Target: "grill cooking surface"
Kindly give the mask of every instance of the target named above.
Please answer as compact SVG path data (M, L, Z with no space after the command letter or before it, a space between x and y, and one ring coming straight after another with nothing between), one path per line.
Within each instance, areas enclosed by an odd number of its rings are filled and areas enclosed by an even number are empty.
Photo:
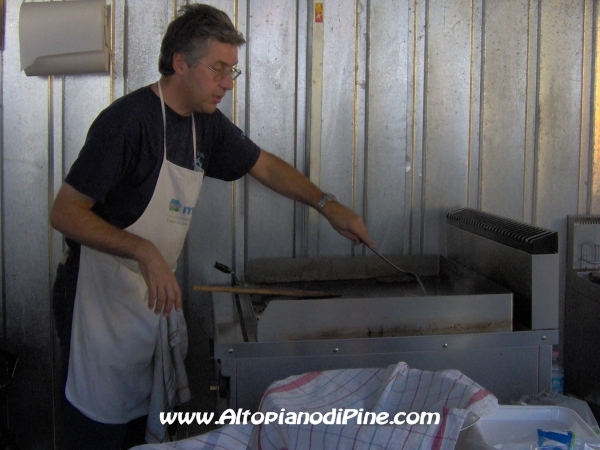
M263 285L266 287L320 291L338 295L344 298L399 297L424 297L423 293L415 278L407 274L395 273L387 273L376 277L355 279L318 280L275 283ZM428 296L467 295L497 293L500 286L445 259L442 259L439 273L420 277L426 288ZM262 297L267 300L278 299L292 299L289 297Z
M313 340L344 338L365 338L399 336L507 331L512 330L512 294L498 285L443 258L440 262L438 273L421 277L428 294L424 295L417 281L410 275L389 272L372 278L296 281L261 284L261 286L281 289L319 291L338 295L333 298L307 298L253 295L247 304L258 320L257 336L258 342ZM254 328L253 321L249 319L250 327Z
M270 287L274 287L286 289L315 290L336 294L342 297L362 298L373 297L385 297L394 296L398 297L415 296L422 296L423 294L417 282L413 279L405 281L401 277L400 279L390 276L377 279L343 280L327 281L318 281L287 283L281 283ZM423 282L426 286L428 293L431 289L431 295L436 295L435 292L438 292L442 283L440 279L436 277L428 277L423 279Z
M287 289L316 290L336 294L344 298L396 297L420 297L424 296L416 280L410 276L399 274L366 279L298 282L282 283L267 286ZM481 280L471 279L454 279L444 275L421 277L429 296L481 294L491 290L485 288L486 283Z

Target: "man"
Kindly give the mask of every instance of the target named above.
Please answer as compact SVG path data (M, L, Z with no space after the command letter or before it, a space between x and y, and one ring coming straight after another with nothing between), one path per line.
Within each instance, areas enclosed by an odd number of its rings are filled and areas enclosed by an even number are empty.
M197 4L184 7L181 15L170 24L162 41L159 68L162 76L158 82L120 98L102 112L91 126L85 143L55 200L50 217L52 226L67 236L70 250L67 260L59 266L54 292L54 305L58 332L64 354L68 355L68 372L66 383L70 428L82 430L73 440L73 448L118 448L141 443L152 383L152 364L160 318L181 311L181 292L173 272L189 226L189 215L177 215L181 209L195 206L204 175L230 181L248 173L276 192L319 209L337 231L354 242L373 244L361 217L326 194L284 161L258 147L216 108L237 77L238 49L245 41L224 13L210 6Z

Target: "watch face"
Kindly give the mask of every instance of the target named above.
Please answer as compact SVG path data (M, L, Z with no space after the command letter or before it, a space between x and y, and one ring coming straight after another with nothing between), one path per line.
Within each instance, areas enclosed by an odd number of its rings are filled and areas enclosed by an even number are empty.
M322 197L319 201L317 205L319 211L330 201L336 200L335 199L335 198L332 194L326 193L324 193Z

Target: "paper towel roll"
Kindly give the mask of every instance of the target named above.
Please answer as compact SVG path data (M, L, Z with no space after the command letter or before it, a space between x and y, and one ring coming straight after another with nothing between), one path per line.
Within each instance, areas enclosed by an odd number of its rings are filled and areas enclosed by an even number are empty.
M75 0L73 1L31 2L23 3L20 8L19 30L21 63L21 68L27 76L106 72L109 68L109 53L107 21L105 0Z

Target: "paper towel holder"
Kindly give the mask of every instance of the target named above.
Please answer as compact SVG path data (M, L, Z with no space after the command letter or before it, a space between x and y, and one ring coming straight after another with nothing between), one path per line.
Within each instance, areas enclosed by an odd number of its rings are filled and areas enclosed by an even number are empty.
M110 66L110 54L109 9L104 0L71 0L73 1L25 2L20 5L19 32L21 67L27 76L39 76L96 73L108 73Z

